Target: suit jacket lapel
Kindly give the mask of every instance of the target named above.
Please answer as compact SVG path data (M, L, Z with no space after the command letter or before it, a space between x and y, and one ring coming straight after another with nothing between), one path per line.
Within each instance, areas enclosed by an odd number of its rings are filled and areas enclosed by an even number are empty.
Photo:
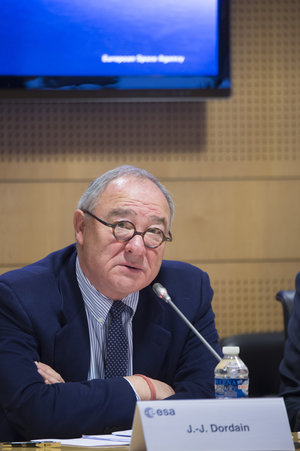
M90 347L88 327L83 299L78 285L75 271L76 251L71 257L60 273L58 282L61 295L62 307L62 328L56 336L55 341L55 367L62 377L69 381L75 381L86 380L89 368L90 360Z
M160 373L171 338L171 333L164 325L164 318L168 313L162 301L157 298L150 287L147 287L140 292L138 307L133 320L133 367L134 373L142 373L154 378Z

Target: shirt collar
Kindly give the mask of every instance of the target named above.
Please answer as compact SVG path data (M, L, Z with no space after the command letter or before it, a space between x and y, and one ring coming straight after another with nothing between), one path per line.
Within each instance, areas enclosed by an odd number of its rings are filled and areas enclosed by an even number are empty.
M79 287L81 291L84 302L86 307L94 318L99 321L100 317L104 323L106 319L113 302L113 300L105 296L101 293L95 288L84 274L82 270L77 255L76 260L76 275ZM135 292L130 294L121 300L133 310L132 318L133 317L137 308L139 297L139 292Z

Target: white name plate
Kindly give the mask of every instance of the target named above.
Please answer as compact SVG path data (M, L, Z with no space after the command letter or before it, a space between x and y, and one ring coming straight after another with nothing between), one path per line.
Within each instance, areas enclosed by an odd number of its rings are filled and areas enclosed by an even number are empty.
M284 403L282 398L251 398L249 399L219 400L214 399L204 400L181 400L141 401L137 402L134 420L130 451L164 451L168 450L177 451L195 451L199 450L216 451L294 451L294 446Z

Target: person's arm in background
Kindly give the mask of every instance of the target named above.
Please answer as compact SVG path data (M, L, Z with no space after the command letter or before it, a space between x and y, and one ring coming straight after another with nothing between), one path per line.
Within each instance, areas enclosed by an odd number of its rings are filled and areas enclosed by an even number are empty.
M288 325L288 337L285 344L284 356L280 366L281 382L281 394L284 398L290 423L292 431L300 431L300 271L296 278L296 292L294 302L294 309Z

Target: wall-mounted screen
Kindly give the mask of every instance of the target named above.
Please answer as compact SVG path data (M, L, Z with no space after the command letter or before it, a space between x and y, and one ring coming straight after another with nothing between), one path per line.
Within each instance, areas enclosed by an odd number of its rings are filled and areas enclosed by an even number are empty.
M84 98L124 100L136 99L161 100L195 100L211 97L225 97L230 95L230 38L229 0L117 0L8 0L1 5L0 24L0 97L41 97Z

